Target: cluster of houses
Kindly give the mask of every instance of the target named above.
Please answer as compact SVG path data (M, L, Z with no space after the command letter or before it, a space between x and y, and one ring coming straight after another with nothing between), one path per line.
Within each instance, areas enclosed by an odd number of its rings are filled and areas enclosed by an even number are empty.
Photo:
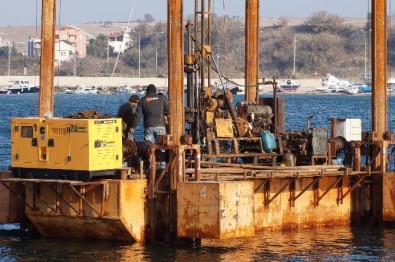
M55 32L55 64L59 65L65 62L69 62L76 58L84 58L87 54L87 46L89 39L94 38L94 36L75 26L68 25L62 27ZM111 47L113 52L118 53L123 52L130 47L130 35L123 32L117 32L109 34L108 46ZM41 39L34 36L30 36L27 45L27 50L22 52L29 57L36 57L40 56L41 50ZM11 44L4 39L3 41L0 36L0 47Z

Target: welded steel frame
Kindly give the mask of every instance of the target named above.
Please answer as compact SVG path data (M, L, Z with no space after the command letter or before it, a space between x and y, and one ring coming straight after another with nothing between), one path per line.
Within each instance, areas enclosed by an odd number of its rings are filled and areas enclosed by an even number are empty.
M76 213L80 216L83 216L83 203L89 206L93 212L97 214L100 218L104 216L104 207L105 200L108 195L108 187L107 189L108 182L104 181L87 182L83 182L66 180L53 180L10 178L6 179L1 179L0 182L14 195L30 209L34 212L36 211L36 203L37 197L44 203L52 210L54 214L59 215L61 214L60 205L62 201L68 206ZM101 209L99 212L86 198L84 194L100 186L102 186L102 200ZM35 190L35 185L38 185L42 183L47 184L49 189L54 192L56 196L55 203L55 209L50 204L40 193ZM5 183L16 183L22 185L32 193L33 199L32 197L33 207L21 196L16 192L15 192ZM63 197L62 192L62 185L66 185L70 187L74 193L78 196L79 206L79 211L68 201ZM33 187L27 185L31 183ZM78 190L74 187L79 187L79 190Z
M183 175L177 179L179 180L173 179L171 183L171 191L162 191L158 190L159 185L172 166L174 166L176 161L182 159L183 163L179 168L185 171L186 161L190 163L193 161L190 159L186 160L185 153L187 150L195 152L191 155L195 158L193 159L194 165L194 176L196 181L200 181L200 146L196 144L186 145L158 145L152 144L149 148L150 169L149 174L150 185L149 196L152 200L157 193L166 194L174 194L174 191L177 187L177 183L186 181L186 172L178 172ZM171 158L166 165L166 166L161 172L158 178L156 178L157 171L156 166L157 162L156 157L156 151L171 151L173 154L169 154Z
M16 197L22 202L23 202L25 206L26 206L33 211L34 211L34 207L30 205L25 201L24 197L20 196L18 193L11 189L11 187L9 187L6 183L10 182L5 180L5 179L1 179L3 180L0 180L1 184L7 189L8 189L10 193L11 193ZM22 183L20 181L15 183L17 183L17 184L21 185Z
M332 184L321 194L319 192L319 180L315 183L313 187L314 189L314 199L313 206L315 207L319 206L319 203L322 198L336 185L339 191L339 187L343 187L342 186L341 180L345 177L343 176L338 176Z

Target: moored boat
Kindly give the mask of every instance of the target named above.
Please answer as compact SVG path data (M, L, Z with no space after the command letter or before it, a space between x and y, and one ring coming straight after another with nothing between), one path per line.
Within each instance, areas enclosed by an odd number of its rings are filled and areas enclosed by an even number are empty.
M67 94L98 94L98 89L96 87L92 86L78 86L77 89L66 89L65 92Z
M38 93L39 91L39 86L34 84L31 84L29 81L25 80L11 80L11 85L7 87L0 90L0 94L14 94L33 93Z
M300 88L300 84L294 80L288 79L287 81L280 85L280 88L282 92L295 92Z

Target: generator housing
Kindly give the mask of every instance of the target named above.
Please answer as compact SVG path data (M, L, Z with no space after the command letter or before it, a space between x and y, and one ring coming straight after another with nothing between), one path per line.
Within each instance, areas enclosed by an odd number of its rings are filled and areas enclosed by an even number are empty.
M96 177L102 178L107 176L112 178L119 175L119 171L122 166L122 120L117 118L97 119L40 118L35 116L30 118L15 118L11 119L11 140L12 144L11 149L11 165L13 173L18 177L22 177L46 179L63 179L87 181L91 180Z

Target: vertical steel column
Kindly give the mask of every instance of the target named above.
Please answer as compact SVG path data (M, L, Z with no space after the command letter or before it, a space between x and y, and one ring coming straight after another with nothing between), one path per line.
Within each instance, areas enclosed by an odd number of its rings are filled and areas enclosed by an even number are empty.
M169 131L173 138L173 142L177 147L176 152L171 153L174 157L178 156L179 149L181 142L181 137L184 133L185 116L184 105L184 55L183 26L183 0L168 0L168 55L169 59L168 64L168 75L169 115ZM160 210L163 219L160 223L164 225L163 229L167 228L169 232L160 232L169 238L175 238L177 230L177 199L175 194L164 198L159 198L160 205L163 209ZM182 159L177 158L175 166L170 166L170 188L174 190L176 189L177 182L181 181L184 173ZM168 210L168 216L165 215Z
M211 49L212 39L212 33L211 29L212 17L212 0L208 0L207 6L208 4L207 19L207 44ZM211 86L211 66L212 62L211 60L212 56L207 60L207 86Z
M56 4L56 0L42 0L42 8L41 31L41 47L40 70L40 76L39 109L38 115L43 118L46 113L52 113L54 105L54 65L55 43L55 38Z
M202 53L201 59L202 61L200 65L201 90L206 86L205 79L205 72L206 68L205 59L206 58L204 53L205 35L205 1L207 0L201 0L200 5L200 50ZM197 24L194 25L197 26Z
M245 82L246 86L245 95L245 101L257 101L258 97L257 86L258 82L259 66L259 6L259 0L246 0L246 7L245 38Z
M382 144L384 134L386 130L387 120L386 112L387 102L387 74L386 70L387 60L387 53L386 46L387 36L386 32L387 28L386 19L387 19L386 6L386 0L372 0L372 84L373 88L372 97L372 125L374 134L373 139L376 143L372 151L374 159L372 167L373 171L380 171L383 173L372 175L372 186L371 190L372 204L372 216L371 221L374 223L382 223L383 217L383 177L385 170L384 162L382 158L383 154L383 148L380 149L379 144Z
M386 70L387 60L387 33L386 18L387 20L386 9L386 0L372 0L372 83L373 87L372 98L372 126L375 133L374 141L383 141L383 135L387 128L387 117L386 113L387 97L387 74Z
M180 144L180 138L184 132L184 124L185 120L184 111L184 106L183 61L184 56L183 43L183 4L182 0L168 0L168 54L169 58L168 65L168 75L169 113L169 129L170 133L173 137L174 143L178 145Z

